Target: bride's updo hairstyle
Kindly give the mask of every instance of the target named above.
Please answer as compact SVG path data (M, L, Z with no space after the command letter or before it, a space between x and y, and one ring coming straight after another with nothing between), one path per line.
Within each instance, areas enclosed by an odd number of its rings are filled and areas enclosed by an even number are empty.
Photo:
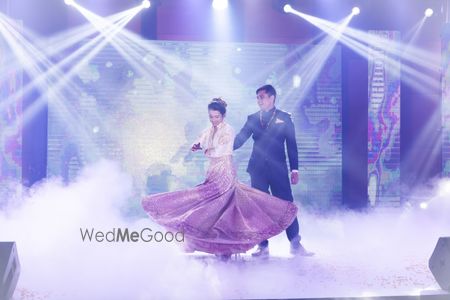
M224 114L225 116L227 104L223 99L219 97L220 98L213 98L211 102L208 105L208 110L212 110L219 111L223 117Z

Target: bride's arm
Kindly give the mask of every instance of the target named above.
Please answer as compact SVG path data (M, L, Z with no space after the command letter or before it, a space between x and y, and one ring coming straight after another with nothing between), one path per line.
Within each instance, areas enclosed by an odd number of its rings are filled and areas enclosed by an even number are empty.
M193 151L205 149L206 151L207 145L209 130L209 128L206 129L205 128L202 132L194 142L191 148L192 152Z
M227 156L232 155L233 151L233 144L235 136L234 129L230 126L226 126L220 134L218 139L214 146L215 146L215 156L219 157L222 156Z

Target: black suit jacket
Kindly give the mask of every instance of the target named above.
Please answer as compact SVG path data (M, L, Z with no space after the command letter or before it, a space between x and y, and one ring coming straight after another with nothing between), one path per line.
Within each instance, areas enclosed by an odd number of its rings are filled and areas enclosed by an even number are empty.
M275 172L287 172L285 146L286 145L291 170L298 170L298 153L294 126L290 114L276 108L274 117L267 128L262 128L260 121L260 112L249 115L245 124L234 140L234 149L240 148L248 139L251 135L254 141L253 150L248 165L247 172L251 173L261 171L266 165Z

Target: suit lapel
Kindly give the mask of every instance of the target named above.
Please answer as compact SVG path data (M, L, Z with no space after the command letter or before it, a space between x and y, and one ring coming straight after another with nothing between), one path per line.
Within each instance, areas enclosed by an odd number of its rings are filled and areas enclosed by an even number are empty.
M275 112L273 118L270 122L267 127L262 130L266 132L267 132L273 127L276 122L277 117L278 113L278 109L275 109Z

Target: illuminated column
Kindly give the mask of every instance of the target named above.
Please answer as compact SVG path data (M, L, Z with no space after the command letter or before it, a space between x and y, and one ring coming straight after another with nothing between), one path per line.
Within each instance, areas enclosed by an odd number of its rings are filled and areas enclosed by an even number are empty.
M14 184L21 181L22 175L22 97L15 97L13 101L7 101L11 97L21 95L22 81L22 70L15 69L11 67L7 68L8 63L7 58L11 53L11 50L4 39L0 37L0 68L3 79L0 84L0 105L1 109L0 120L0 207L1 209L2 199L7 199L7 194L10 189L14 190Z
M369 204L371 207L378 206L399 206L401 202L400 197L400 60L397 58L388 57L385 49L372 46L369 50L368 57L369 84L368 125L368 190ZM400 37L399 32L393 31L368 31L378 38L385 39L391 41L399 41Z
M442 38L442 105L441 107L442 111L442 177L450 177L450 24L446 24L443 31Z

